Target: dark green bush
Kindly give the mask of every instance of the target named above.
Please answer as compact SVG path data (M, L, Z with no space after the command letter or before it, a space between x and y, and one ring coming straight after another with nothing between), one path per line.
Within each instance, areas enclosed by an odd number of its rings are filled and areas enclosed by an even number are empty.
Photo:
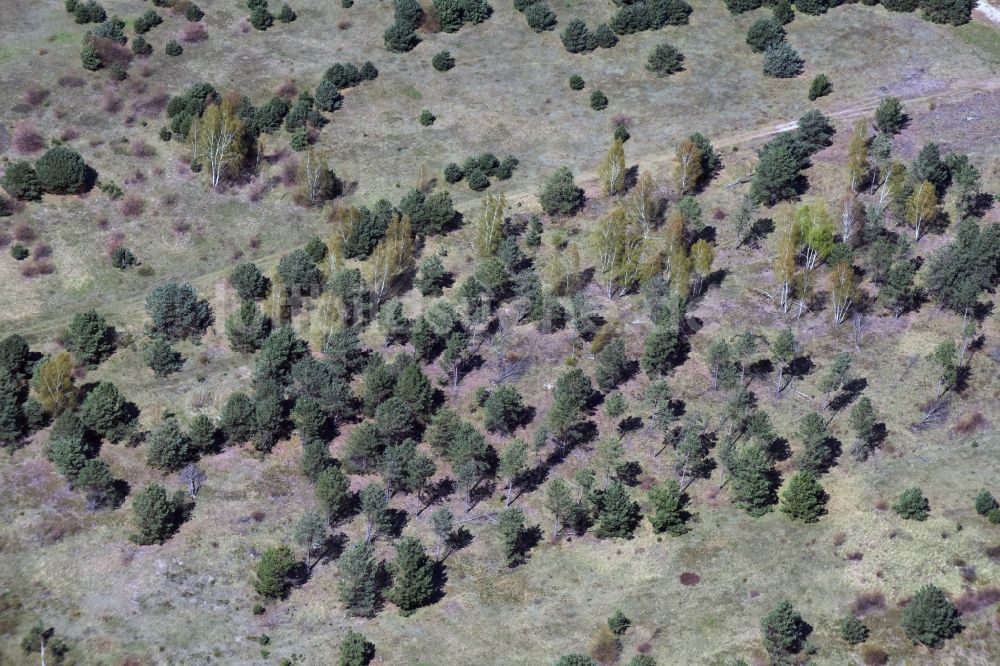
M768 48L765 52L763 60L763 73L774 78L793 78L802 72L804 62L795 50L786 43L783 42L775 46Z
M426 109L423 109L421 113L418 120L421 125L426 127L434 124L436 117L433 113Z
M464 173L463 169L456 163L453 162L448 164L444 168L444 175L446 182L454 184L462 180Z
M2 182L4 189L13 197L23 200L35 201L40 199L43 191L42 186L35 169L28 161L20 160L7 167Z
M17 261L22 261L30 256L30 252L27 247L19 243L16 243L10 247L10 255Z
M585 86L585 81L581 76L577 75L572 75L569 79L569 86L571 90L577 91L582 90Z
M824 14L830 6L827 0L795 0L795 6L797 10L806 14L817 15Z
M591 93L590 100L590 107L594 110L600 111L607 108L609 101L606 95L600 90L595 90Z
M563 44L567 51L571 53L584 53L594 50L597 46L595 37L589 30L584 22L579 19L573 19L567 25L560 37Z
M111 254L111 262L114 267L120 270L125 270L137 263L137 259L133 253L127 248L123 246L117 246Z
M173 40L170 40L166 43L164 51L166 55L173 57L179 56L183 53L183 49L177 41Z
M752 51L756 53L762 53L772 46L776 46L785 40L785 31L779 22L771 18L761 18L754 22L747 31L746 43L750 46Z
M185 18L190 22L198 22L203 18L204 14L203 10L196 4L190 1L185 10Z
M539 1L527 7L524 11L524 15L527 23L530 28L537 33L541 33L553 29L557 23L557 18L555 14L544 1Z
M154 27L162 23L163 19L153 9L148 10L133 22L133 28L137 34L141 35L146 33Z
M35 170L42 188L47 192L61 194L75 193L81 191L86 183L88 167L80 155L74 150L66 146L57 146L48 150L35 162Z
M132 51L137 55L145 56L151 54L153 50L152 45L148 43L142 35L137 35L132 41Z
M465 178L470 189L474 191L481 191L489 187L490 183L488 176L480 168L473 168L473 169L465 172Z
M827 75L821 73L814 78L809 87L808 98L811 102L832 92L832 85Z
M449 51L445 50L437 53L432 60L432 65L435 70L443 72L449 70L455 66L455 59L451 55Z
M725 0L726 8L733 14L739 14L760 8L763 4L763 0Z
M655 47L648 57L646 69L661 78L672 74L681 71L683 67L684 56L676 48L669 44L665 43L661 43Z

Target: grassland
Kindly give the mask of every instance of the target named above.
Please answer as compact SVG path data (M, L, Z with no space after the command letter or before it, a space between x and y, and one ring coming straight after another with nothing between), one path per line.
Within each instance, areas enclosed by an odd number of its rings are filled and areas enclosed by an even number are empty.
M542 176L565 163L579 173L592 199L580 216L548 224L540 260L548 258L556 231L579 243L608 205L592 174L608 143L614 116L629 117L628 163L648 167L668 190L669 157L679 137L701 130L724 150L725 170L698 199L716 232L725 279L688 312L704 325L670 383L692 411L718 415L725 395L709 391L704 352L712 335L749 329L771 332L787 320L752 289L770 282L773 238L754 249L732 250L729 219L745 189L728 186L753 168L754 150L773 129L812 108L804 96L808 80L819 71L830 75L835 91L814 106L832 114L840 133L809 170L810 197L840 198L848 130L885 93L905 97L911 121L895 148L907 160L929 139L969 154L983 173L985 190L1000 189L997 32L978 23L954 30L863 5L842 6L819 18L800 14L789 27L789 40L808 62L804 76L788 81L765 79L742 40L747 26L764 10L735 18L718 2L696 2L690 25L626 37L618 47L584 56L566 55L555 32L536 36L509 5L497 2L493 19L453 34L427 34L410 54L386 54L380 34L391 19L391 3L301 1L296 22L261 33L240 31L242 3L204 0L209 37L168 62L159 47L148 73L117 85L79 70L79 27L62 10L17 0L0 55L3 125L29 117L51 137L72 126L80 135L72 141L101 174L147 202L144 213L130 219L101 194L47 199L1 222L9 227L26 222L52 249L53 275L24 279L6 253L0 263L0 333L23 332L38 349L59 349L58 335L73 312L96 305L131 340L85 381L112 379L141 409L146 427L168 412L217 414L228 393L248 384L253 361L230 352L219 324L197 345L183 345L186 368L166 380L154 380L141 361L143 298L150 287L171 277L189 280L210 300L219 323L235 301L224 276L238 252L264 265L326 228L324 214L295 206L279 175L292 156L276 140L263 195L252 202L247 185L216 193L183 165L184 147L156 139L164 116L130 109L202 78L262 101L287 80L311 89L331 62L373 60L379 79L345 92L345 104L321 135L338 175L359 184L347 201L395 200L425 172L486 150L519 156L521 165L504 189L520 212L536 209L533 195ZM365 632L386 664L545 664L570 651L585 651L591 634L618 607L635 622L624 640L623 662L642 649L663 664L718 664L741 656L763 664L759 620L781 598L791 599L814 628L815 664L859 663L859 656L836 634L835 623L861 598L879 599L864 615L874 643L887 651L891 664L1000 664L1000 617L990 596L1000 585L1000 534L971 509L974 492L1000 479L1000 374L985 350L973 355L968 386L945 422L924 431L911 428L935 383L925 357L937 342L960 335L961 319L929 305L898 320L871 317L860 346L824 312L791 323L817 369L777 399L764 379L752 387L795 452L797 420L818 405L817 376L835 354L848 350L890 432L883 449L863 464L845 455L823 482L831 497L828 515L815 525L797 525L778 512L753 520L731 505L718 473L692 486L693 530L681 538L655 536L645 521L631 541L544 537L524 566L507 571L491 525L471 522L472 544L448 557L443 600L406 618L386 609L372 620L346 619L336 599L337 563L325 560L289 598L255 617L251 580L256 552L288 538L289 527L312 502L312 489L297 469L301 443L294 437L263 458L238 447L201 461L209 477L191 520L164 546L132 546L129 507L91 513L44 458L45 434L0 460L0 663L24 663L15 638L41 616L76 646L71 655L79 664L274 663L295 654L306 664L332 663L336 644L350 627ZM899 631L900 604L927 580L964 602L964 632L940 651L916 648ZM514 333L534 364L517 386L542 415L552 401L547 385L570 358L591 375L593 360L564 332L543 338L525 326ZM650 327L638 297L608 302L594 285L587 294L621 330L634 357ZM626 451L643 466L640 488L669 475L673 461L648 427L627 435ZM101 454L133 490L153 481L179 484L145 466L143 450L106 445ZM653 79L641 68L649 48L665 38L686 54L686 71L666 80ZM933 509L927 522L903 521L885 507L902 488L921 485ZM469 230L461 229L430 244L447 249L446 267L461 276L474 261ZM106 247L123 236L153 274L120 273L107 265ZM611 14L611 2L555 3L560 22L579 15L590 23ZM490 360L462 381L461 409L472 412L471 389L488 383L494 368ZM517 501L547 536L550 518L537 491ZM442 75L429 66L431 55L446 47L458 59L456 68ZM568 477L594 455L584 447L550 473ZM461 184L449 187L460 210L474 211L480 197ZM638 415L647 379L642 375L621 388ZM108 12L135 17L147 2L107 1ZM50 93L37 107L19 101L33 80ZM612 99L607 112L593 112L585 100L598 87ZM411 519L404 532L431 539L426 512ZM849 443L845 413L833 415L833 435ZM122 99L120 112L99 111L109 88ZM990 343L1000 338L1000 322L992 315L981 331ZM922 257L951 237L948 232L921 240ZM403 296L408 316L418 314L423 301L413 291ZM176 33L183 20L169 16L153 37ZM565 81L576 72L588 82L585 91L571 94ZM136 156L121 138L151 146L156 155ZM421 107L439 115L431 129L416 123ZM606 435L615 425L598 411L591 417ZM398 496L393 504L416 514L415 500ZM57 84L67 74L85 79L80 88ZM475 510L502 507L499 491ZM363 529L357 520L342 529L352 539ZM681 584L684 572L697 574L697 585ZM336 456L347 431L330 443ZM540 419L518 434L529 439ZM374 479L355 477L354 489Z

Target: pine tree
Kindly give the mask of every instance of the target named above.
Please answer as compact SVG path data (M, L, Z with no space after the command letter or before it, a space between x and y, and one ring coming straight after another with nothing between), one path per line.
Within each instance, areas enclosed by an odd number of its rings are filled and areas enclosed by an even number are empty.
M365 636L359 632L349 630L340 643L339 648L339 654L337 666L367 666L371 662L375 655L375 646L365 638Z
M74 354L74 358L82 365L92 368L97 366L115 351L115 331L96 310L91 309L74 315L64 335L66 348Z
M630 538L635 528L639 518L639 509L637 504L631 500L624 485L617 481L613 481L601 495L601 506L596 535L600 538L611 538L615 537Z
M175 502L168 497L164 488L156 484L152 484L143 489L133 500L134 519L138 532L129 537L139 545L161 544L172 534L176 526L176 521L179 508Z
M853 615L849 615L841 620L839 624L840 634L843 640L851 645L857 645L864 642L869 637L869 630L863 622Z
M373 617L377 609L379 600L377 576L378 569L373 546L365 540L360 540L347 547L338 561L340 573L338 584L339 598L349 616L358 617Z
M892 505L892 509L904 519L910 519L918 521L924 521L928 517L930 510L929 502L918 487L911 487L903 491Z
M811 412L802 419L799 426L799 435L803 443L803 451L799 461L799 467L803 470L816 474L820 474L828 469L833 460L834 452L831 447L830 440L826 427L825 420L817 413Z
M808 523L816 522L825 512L826 495L816 478L811 472L805 471L796 473L790 480L782 495L781 511L788 514L794 519L798 519Z
M257 563L254 585L256 592L265 598L282 598L286 596L291 586L291 576L298 562L291 550L288 546L282 545L268 548L264 551Z
M126 435L129 426L133 420L132 408L112 382L99 382L87 395L81 406L80 417L86 426L103 437L113 441L118 441Z
M901 623L907 637L916 642L932 647L940 647L944 641L957 635L963 629L956 606L950 602L941 589L928 583L917 592L911 602L904 607Z
M597 46L596 38L589 30L584 22L579 19L573 19L567 23L566 27L561 35L561 41L568 52L573 53L584 53L594 50Z
M732 479L731 490L734 502L751 516L758 517L770 511L775 501L774 478L774 470L771 462L764 450L755 443L744 447L737 451L732 462L731 475Z
M754 22L749 28L747 33L746 42L754 53L763 53L770 47L775 46L783 42L785 38L785 31L780 23L776 20L772 18L761 18Z
M899 133L906 123L906 115L904 114L902 104L898 97L887 97L882 99L876 109L874 125L878 132L889 135L893 135Z
M810 632L811 628L788 600L779 603L762 621L765 648L774 660L783 660L801 650L803 642Z
M423 545L414 537L403 537L396 546L396 556L390 566L393 579L393 584L387 595L390 601L400 608L400 612L405 615L412 613L415 609L427 604L435 593L434 574L434 564L431 558L426 555Z
M686 533L688 529L685 523L687 515L684 509L685 501L685 496L681 491L679 483L673 479L668 479L650 490L649 499L654 511L649 517L650 522L654 530L659 533L666 532L676 536Z
M525 558L523 542L525 523L523 510L516 508L506 508L499 513L497 524L501 542L503 546L505 560L508 567L514 567L524 562Z
M677 49L671 45L665 42L656 46L650 53L647 60L646 69L661 78L683 70L684 55Z
M168 417L162 421L151 430L146 437L147 447L147 464L160 469L170 471L176 471L180 469L193 458L194 453L192 449L189 436L181 428L175 417Z
M333 525L344 515L351 504L353 499L350 490L350 481L339 466L330 464L316 475L314 490L317 504L325 513L329 522ZM326 448L325 442L322 447Z
M645 340L643 353L641 357L641 365L644 372L652 378L668 374L673 367L673 357L678 345L678 336L675 328L668 324L658 324Z

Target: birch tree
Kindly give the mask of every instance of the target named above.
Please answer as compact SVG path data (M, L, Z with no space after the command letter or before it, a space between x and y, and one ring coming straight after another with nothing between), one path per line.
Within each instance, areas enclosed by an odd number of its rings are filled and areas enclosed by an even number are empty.
M311 146L302 156L299 165L298 173L304 199L312 206L321 202L329 197L333 186L333 175L328 167L326 158Z
M701 293L704 281L711 272L715 256L715 250L706 240L700 239L691 246L690 255L693 271L696 277L694 292L696 296Z
M774 277L778 287L778 305L782 312L788 313L792 291L792 285L796 275L796 259L799 241L798 226L792 216L786 213L778 241L777 252L774 265Z
M683 194L689 193L695 189L702 174L702 151L691 139L686 139L679 144L676 153L677 164L674 175L677 188Z
M906 211L907 222L914 228L914 240L919 241L925 226L936 218L939 212L937 197L934 186L930 181L924 180L915 190L907 202Z
M840 324L844 322L858 294L858 286L854 267L847 262L841 262L833 267L830 278L831 298L833 309L833 315L835 323Z
M490 194L484 199L481 212L476 221L476 234L475 244L477 252L480 258L486 258L494 256L503 238L503 225L506 206L506 200L504 194L494 195Z
M376 247L368 263L369 279L373 294L374 305L380 304L398 277L413 266L414 258L413 237L409 215L394 214L385 234Z
M236 116L234 107L228 99L218 103L213 103L206 108L203 114L192 123L192 149L197 161L205 161L209 168L213 187L217 187L224 174L237 172L242 164L247 151L244 126L241 120Z
M625 188L626 164L622 139L614 139L606 155L599 166L598 173L605 194L610 196L622 193Z
M856 123L849 142L847 168L851 191L856 193L865 185L871 170L868 157L869 151L868 124L866 119L859 119Z

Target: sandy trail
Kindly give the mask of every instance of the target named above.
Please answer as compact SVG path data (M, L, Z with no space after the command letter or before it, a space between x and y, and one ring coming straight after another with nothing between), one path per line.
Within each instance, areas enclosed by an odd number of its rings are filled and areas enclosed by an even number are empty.
M987 19L995 24L1000 25L1000 7L984 0L979 0L975 10L981 14Z

